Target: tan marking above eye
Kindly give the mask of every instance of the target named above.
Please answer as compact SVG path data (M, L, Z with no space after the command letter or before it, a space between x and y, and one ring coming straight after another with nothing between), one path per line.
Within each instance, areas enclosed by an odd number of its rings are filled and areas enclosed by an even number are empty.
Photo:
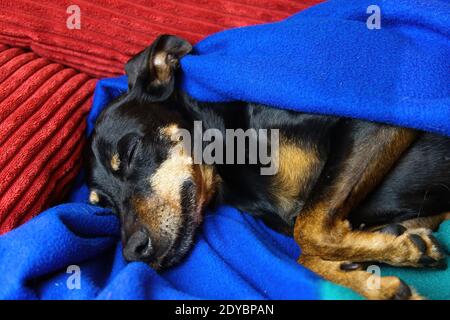
M89 197L89 202L94 205L99 203L100 199L99 200L99 196L96 191L91 191Z
M170 140L174 142L178 142L182 140L182 136L180 133L180 129L177 124L169 124L169 125L164 127L160 129L161 134L169 138Z
M110 161L110 164L113 171L118 171L120 167L120 163L121 163L119 156L116 152L112 157Z

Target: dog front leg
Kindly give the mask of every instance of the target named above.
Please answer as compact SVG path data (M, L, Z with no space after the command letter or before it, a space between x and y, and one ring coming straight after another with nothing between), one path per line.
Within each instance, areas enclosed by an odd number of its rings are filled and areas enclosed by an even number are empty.
M434 251L434 241L424 232L410 234L406 233L400 236L385 233L361 231L352 229L347 219L348 213L360 203L377 185L416 138L418 133L414 130L371 124L363 128L364 132L355 132L353 143L345 153L345 157L340 157L339 163L335 163L324 171L325 179L320 184L319 188L314 191L316 196L309 201L297 218L294 229L294 237L306 256L318 256L326 260L347 261L379 261L397 265L422 266L429 256L433 260L442 258Z

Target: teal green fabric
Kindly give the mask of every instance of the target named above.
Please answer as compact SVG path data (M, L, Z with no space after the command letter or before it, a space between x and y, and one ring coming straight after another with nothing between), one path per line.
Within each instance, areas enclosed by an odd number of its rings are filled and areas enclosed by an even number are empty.
M428 299L446 300L450 300L450 266L445 270L439 270L420 268L421 269L411 268L396 268L384 265L380 267L382 276L394 275L399 277L416 290L419 294ZM346 288L324 281L321 290L321 297L326 300L345 300L362 299L361 296ZM450 247L450 221L445 221L436 233L436 237L444 246L447 253L447 264L450 265L449 253Z

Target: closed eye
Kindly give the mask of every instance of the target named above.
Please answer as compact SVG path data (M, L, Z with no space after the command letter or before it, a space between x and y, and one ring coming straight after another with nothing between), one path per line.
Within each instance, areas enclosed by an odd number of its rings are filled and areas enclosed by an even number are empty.
M127 159L127 166L130 167L135 156L136 152L137 149L139 144L139 140L138 139L134 139L131 144L128 150Z
M123 166L126 173L126 169L130 168L134 161L138 152L137 152L140 145L141 138L139 135L131 133L126 135L119 140L118 145L118 151L121 157Z

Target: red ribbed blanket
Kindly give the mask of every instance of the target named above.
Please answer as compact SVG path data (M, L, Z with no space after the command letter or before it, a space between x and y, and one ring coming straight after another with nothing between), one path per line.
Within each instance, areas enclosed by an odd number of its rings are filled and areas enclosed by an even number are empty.
M194 43L212 33L233 27L277 21L320 1L316 0L291 1L287 0L133 0L69 1L39 0L0 0L0 235L31 218L46 208L63 200L82 163L81 153L84 143L85 118L89 109L96 78L117 75L123 73L123 64L133 55L151 43L156 36L162 33L176 34ZM66 22L73 12L67 12L68 7L75 4L80 8L80 29L68 29Z

